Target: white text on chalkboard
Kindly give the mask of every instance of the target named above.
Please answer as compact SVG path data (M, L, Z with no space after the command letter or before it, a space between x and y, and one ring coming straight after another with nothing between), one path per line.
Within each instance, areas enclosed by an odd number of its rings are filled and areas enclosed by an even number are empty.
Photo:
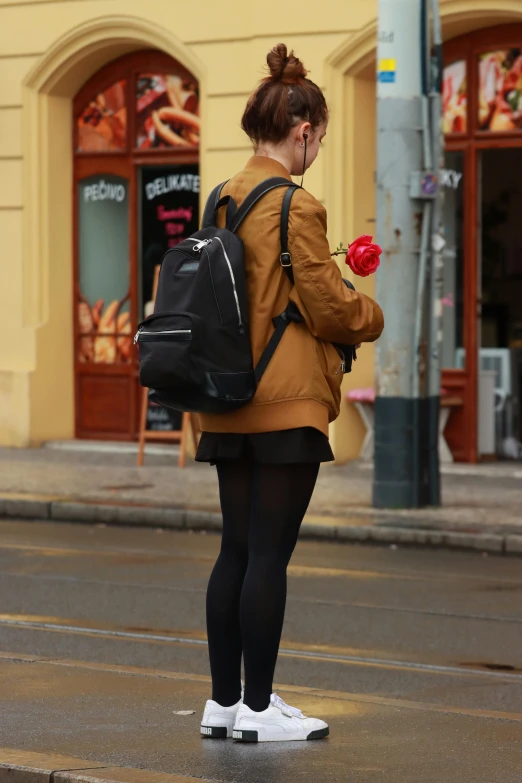
M145 185L147 199L151 200L161 195L174 191L184 191L188 192L199 193L200 175L184 174L182 175L171 175L164 177L159 177L150 182Z

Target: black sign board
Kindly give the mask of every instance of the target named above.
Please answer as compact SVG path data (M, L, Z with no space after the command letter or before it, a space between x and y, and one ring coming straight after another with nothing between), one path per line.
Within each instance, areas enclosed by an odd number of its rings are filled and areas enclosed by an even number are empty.
M141 292L141 311L151 301L155 267L160 264L165 252L178 244L197 230L199 223L199 168L197 164L188 165L148 166L141 168Z
M154 404L149 401L147 413L147 417L146 430L163 431L167 432L174 431L179 431L181 428L181 413L173 410L167 409L159 405Z
M140 305L141 317L152 312L152 295L155 267L159 265L165 252L178 244L197 230L199 226L199 193L200 189L199 168L197 164L184 165L144 166L140 170L141 301ZM147 418L147 429L168 431L181 429L181 414L149 403Z

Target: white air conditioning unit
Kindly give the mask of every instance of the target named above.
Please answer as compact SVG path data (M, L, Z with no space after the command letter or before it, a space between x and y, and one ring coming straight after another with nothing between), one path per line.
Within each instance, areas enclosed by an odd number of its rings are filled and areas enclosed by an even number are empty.
M502 441L514 435L513 416L512 356L510 348L481 348L479 352L479 369L480 373L491 371L495 373L495 400L494 404L495 418L495 451L500 453ZM483 402L482 409L479 403L479 443L481 430L489 428L489 416ZM456 351L456 367L462 370L465 366L465 349L459 347Z

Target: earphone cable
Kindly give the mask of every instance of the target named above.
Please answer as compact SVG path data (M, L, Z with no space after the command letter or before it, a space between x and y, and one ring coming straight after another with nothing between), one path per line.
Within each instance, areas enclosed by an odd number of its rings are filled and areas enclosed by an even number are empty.
M306 169L307 148L307 134L303 134L304 140L304 156L303 169L301 183L301 187L303 187L304 174Z

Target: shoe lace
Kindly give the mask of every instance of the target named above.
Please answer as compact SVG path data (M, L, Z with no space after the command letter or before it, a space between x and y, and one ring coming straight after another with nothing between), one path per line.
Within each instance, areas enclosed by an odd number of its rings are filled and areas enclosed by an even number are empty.
M298 709L289 705L279 696L275 693L271 693L270 703L281 710L283 714L287 715L289 717L296 717L303 718L304 716L301 710Z

